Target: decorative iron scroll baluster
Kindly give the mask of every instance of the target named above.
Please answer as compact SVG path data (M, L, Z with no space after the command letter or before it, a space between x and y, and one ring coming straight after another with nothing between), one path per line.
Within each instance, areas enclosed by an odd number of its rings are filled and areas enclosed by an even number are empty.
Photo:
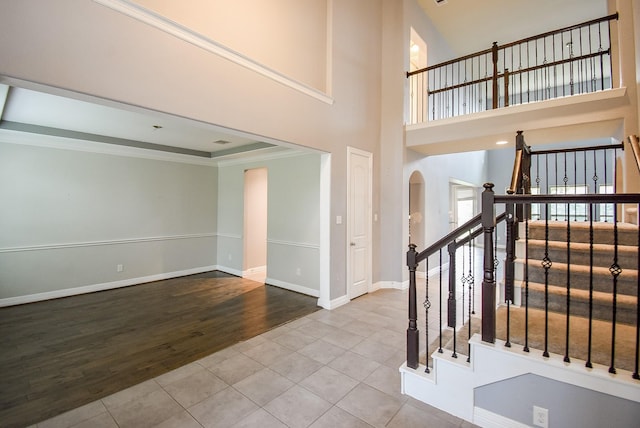
M618 236L617 213L617 204L614 204L614 255L613 262L609 270L613 278L612 307L612 328L611 351L611 361L609 369L609 373L616 373L615 364L615 346L616 332L617 310L617 299L618 277L622 272L622 270L618 264Z
M545 325L544 330L544 346L543 357L549 357L548 348L548 315L549 293L548 287L549 287L548 279L549 273L552 263L548 256L549 247L548 243L549 237L549 216L548 214L549 208L548 202L545 206L545 256L542 261L542 266L544 269L544 277L545 281L544 288Z
M425 261L426 265L425 269L426 271L425 278L425 300L423 304L425 311L425 341L427 356L426 354L425 367L425 373L430 373L428 362L429 356L429 348L430 344L429 339L429 310L431 306L431 303L429 299L429 258L427 257Z
M470 340L471 336L472 326L472 302L474 299L473 291L473 287L474 277L472 272L473 266L473 255L472 257L473 249L473 242L471 239L469 242L469 269L467 279L469 290L469 296L468 309L469 313L468 326L468 339ZM470 342L468 343L467 362L470 362L471 348Z

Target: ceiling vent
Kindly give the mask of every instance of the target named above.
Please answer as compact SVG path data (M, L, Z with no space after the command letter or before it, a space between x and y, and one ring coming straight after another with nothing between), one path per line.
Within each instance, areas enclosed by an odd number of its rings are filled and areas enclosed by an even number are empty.
M438 5L442 5L447 3L447 0L434 0L434 2Z
M232 142L225 140L219 140L212 142L215 144L224 145L229 144Z

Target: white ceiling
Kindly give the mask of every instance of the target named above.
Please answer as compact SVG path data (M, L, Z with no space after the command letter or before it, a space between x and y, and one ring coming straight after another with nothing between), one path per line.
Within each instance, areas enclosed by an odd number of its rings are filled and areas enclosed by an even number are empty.
M460 56L491 48L492 43L504 44L525 38L608 15L607 0L447 0L438 4L433 0L417 0L420 5L455 53Z

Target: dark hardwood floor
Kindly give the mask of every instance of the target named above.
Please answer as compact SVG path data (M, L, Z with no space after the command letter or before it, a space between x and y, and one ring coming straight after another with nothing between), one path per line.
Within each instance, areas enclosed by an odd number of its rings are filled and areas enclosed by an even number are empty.
M106 291L0 309L0 427L27 426L93 401L199 359L226 347L260 334L274 327L319 309L314 298L219 272L201 274Z

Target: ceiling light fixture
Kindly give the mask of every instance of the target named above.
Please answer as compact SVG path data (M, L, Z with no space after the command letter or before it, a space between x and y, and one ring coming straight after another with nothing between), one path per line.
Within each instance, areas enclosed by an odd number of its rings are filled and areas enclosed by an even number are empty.
M157 130L160 129L164 128L160 125L153 125L152 127Z
M213 142L215 144L223 145L228 144L232 143L231 142L226 140L218 140Z
M499 145L504 145L508 144L508 141L504 140L499 140L501 141L497 141L496 144Z

